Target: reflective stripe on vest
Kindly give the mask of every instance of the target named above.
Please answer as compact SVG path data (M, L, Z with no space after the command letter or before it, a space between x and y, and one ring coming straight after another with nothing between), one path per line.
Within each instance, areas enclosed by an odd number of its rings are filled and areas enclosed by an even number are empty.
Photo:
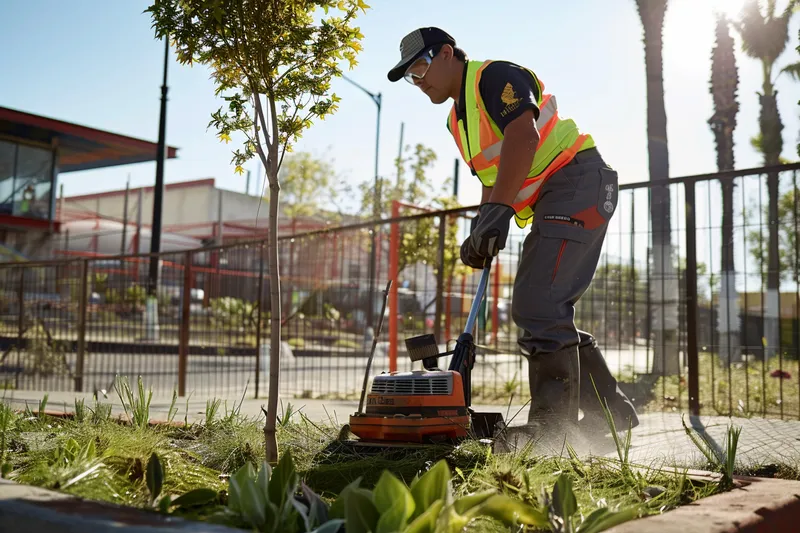
M526 69L537 83L539 90L538 106L540 111L536 123L540 138L531 168L516 197L513 206L517 215L517 222L522 228L533 214L531 206L536 202L542 184L547 178L570 162L578 152L594 147L594 142L590 135L580 133L573 120L559 118L556 96L544 94L544 85L532 71ZM504 136L487 112L478 88L482 72L491 62L469 61L466 65L467 71L464 92L466 115L466 127L463 120L458 120L455 105L451 109L447 125L463 157L485 187L492 187L496 179Z

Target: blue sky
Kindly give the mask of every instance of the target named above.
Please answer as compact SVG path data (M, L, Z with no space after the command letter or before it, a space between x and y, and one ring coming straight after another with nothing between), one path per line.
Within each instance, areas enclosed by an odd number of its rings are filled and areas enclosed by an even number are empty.
M583 130L592 133L607 161L620 172L621 183L647 180L645 80L641 29L633 0L572 0L559 3L512 0L489 7L485 1L461 0L458 18L452 2L371 0L372 9L358 21L365 37L359 66L346 74L371 90L384 94L379 171L391 177L401 122L405 122L405 143L424 143L439 154L432 178L436 183L451 175L457 151L444 125L449 106L433 106L424 95L404 82L389 84L385 73L399 58L398 42L405 33L418 26L437 25L449 31L473 59L508 59L533 68L558 100L563 115L572 116ZM163 46L153 38L145 1L103 1L9 0L0 21L0 74L0 105L156 141L157 137ZM711 5L735 4L741 0L671 0L665 27L664 70L672 176L715 171L714 141L706 122L713 109L707 83L714 35ZM231 145L221 144L207 127L210 113L218 107L207 71L202 67L183 67L172 61L169 72L168 143L179 148L179 158L166 163L166 182L216 177L221 187L244 191L245 177L235 175L230 160ZM334 90L342 99L339 112L309 131L296 148L334 155L338 171L354 184L372 179L375 136L375 107L368 97L343 80L335 81ZM760 156L750 147L749 139L757 130L761 65L739 52L741 109L736 134L736 163L738 168L760 166ZM67 195L121 188L129 174L133 186L153 183L155 163L62 175ZM785 125L785 157L796 159L800 84L783 75L778 84L780 109ZM478 184L461 166L461 203L477 202ZM795 61L800 14L792 24L790 50L779 59L780 66ZM248 168L256 172L255 159Z

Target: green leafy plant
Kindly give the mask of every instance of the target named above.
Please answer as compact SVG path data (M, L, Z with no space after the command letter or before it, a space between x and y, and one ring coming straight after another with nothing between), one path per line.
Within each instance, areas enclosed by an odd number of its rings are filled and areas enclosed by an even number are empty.
M76 422L83 423L87 418L87 408L85 404L85 400L82 398L74 398L74 418Z
M170 406L168 411L167 418L167 422L171 424L177 414L178 410L177 406L176 406L178 395L177 389L173 389L173 394Z
M485 491L456 498L453 493L450 470L445 460L441 460L420 477L416 475L409 487L388 470L384 471L373 491L360 487L361 477L346 487L332 505L330 511L330 517L344 519L347 533L388 533L392 532L415 533L429 532L433 533L460 532L474 519L487 517L494 518L509 527L524 525L539 527L547 527L547 515L539 509L492 490Z
M187 492L173 500L170 494L161 495L165 478L165 470L159 457L154 451L150 457L146 469L146 485L150 496L149 505L163 513L169 513L178 510L185 511L194 507L212 504L218 499L217 491L204 487L198 488Z
M273 465L278 459L276 428L279 384L281 337L281 293L278 263L278 242L280 181L279 172L285 155L315 118L323 119L336 111L339 98L329 90L332 79L341 75L340 62L347 61L354 67L363 36L358 28L352 25L359 11L365 12L368 7L363 0L284 0L280 2L249 0L155 0L146 11L151 15L157 38L168 38L175 44L179 63L188 64L196 62L210 67L217 93L228 104L212 114L209 125L217 129L220 140L230 142L233 134L243 138L243 145L234 151L232 161L238 174L244 173L243 165L255 156L261 160L269 185L269 218L268 259L270 282L271 363L267 417L264 430L266 459Z
M46 415L45 414L46 409L49 397L49 393L45 393L39 403L38 408L37 415L40 420L44 419Z
M688 437L697 448L706 458L711 466L722 475L719 487L723 490L729 490L733 485L733 481L738 443L741 434L742 428L738 426L729 425L726 434L726 445L724 450L719 450L709 439L705 434L687 426L682 415L682 425Z
M291 453L287 452L281 458L280 462L274 469L264 461L257 473L250 462L246 463L229 479L228 500L225 508L215 516L215 520L241 527L246 527L264 533L276 531L295 533L314 531L318 533L335 533L343 520L328 521L328 507L321 498L303 484L301 488ZM302 489L302 496L298 495L298 489Z
M111 404L101 403L98 399L96 393L93 398L93 408L89 408L92 423L96 424L108 421L111 417L112 412L112 408Z
M638 507L634 506L621 510L613 511L606 507L600 507L592 512L577 525L577 517L579 509L572 485L572 481L567 474L561 473L558 477L550 494L544 492L542 499L547 510L547 517L550 530L556 533L597 533L637 517L639 513Z
M150 406L153 394L152 387L146 394L141 376L138 377L137 395L135 396L126 376L121 378L117 376L115 387L125 412L134 427L141 429L145 428L149 425L150 415Z
M218 398L211 399L207 399L206 403L205 414L205 423L206 427L211 427L215 424L216 418L222 404L222 400Z

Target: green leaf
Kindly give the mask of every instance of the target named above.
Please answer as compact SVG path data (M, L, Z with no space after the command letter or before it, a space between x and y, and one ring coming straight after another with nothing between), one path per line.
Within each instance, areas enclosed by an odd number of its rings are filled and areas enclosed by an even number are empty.
M187 492L177 498L171 502L171 505L176 507L187 508L195 506L205 505L216 500L218 496L218 492L209 488L199 488Z
M157 454L154 451L151 455L146 468L146 482L150 497L151 504L154 503L160 494L163 486L164 474L163 468Z
M262 491L265 497L265 498L269 498L269 481L271 476L272 470L270 465L264 460L259 470L256 483Z
M247 481L252 479L254 476L252 464L248 462L243 465L234 475L230 477L229 481L228 496L228 508L235 513L240 513L242 502L241 488Z
M345 500L350 491L359 487L362 479L363 478L359 477L344 488L336 499L331 505L328 513L330 518L334 518L345 519Z
M595 511L586 518L577 530L577 533L597 533L638 517L639 511L639 507L631 507L615 512L610 511L606 508L602 508Z
M564 472L558 477L554 486L552 495L553 505L556 514L562 518L566 522L570 521L571 517L577 512L577 502L572 487L572 480Z
M311 489L304 483L301 483L301 489L303 494L309 502L309 517L312 527L318 524L323 524L328 521L328 505Z
M333 519L326 522L322 525L310 533L338 533L341 527L345 524L344 520L340 519Z
M481 516L488 516L500 521L507 526L511 526L523 524L540 528L546 528L548 525L548 517L546 513L530 505L501 494L495 494L478 506L473 508L468 514L469 518L475 518Z
M406 488L406 493L397 497L389 509L382 513L378 522L376 533L392 533L402 531L405 529L414 510L414 501L410 494Z
M345 519L347 533L370 533L375 532L380 515L374 505L371 492L365 489L355 488L348 491L344 501Z
M169 509L171 505L171 496L168 494L159 500L158 504L158 508L160 512L164 513L168 513Z
M439 500L448 501L450 493L450 471L445 459L438 462L412 485L411 491L415 504L415 509L412 518L417 517L434 503Z
M481 504L491 497L497 494L497 491L493 490L486 490L488 491L470 494L457 499L453 505L454 509L457 514L464 514L473 508Z
M435 502L414 520L406 529L403 533L434 533L436 529L436 523L444 505L443 499Z
M298 478L290 451L287 451L281 458L278 465L272 470L272 474L268 482L268 488L269 500L279 508L282 508L287 499L292 497L297 488Z
M240 482L232 479L232 483L236 483L240 501L240 512L243 518L251 525L258 528L262 528L266 522L266 512L267 500L252 478L248 478Z
M414 501L410 492L403 482L401 481L388 470L384 470L373 492L374 503L378 511L382 514L391 509L398 500L406 500L410 509L413 513Z
M4 480L13 469L13 467L11 463L5 462L0 469L0 474Z

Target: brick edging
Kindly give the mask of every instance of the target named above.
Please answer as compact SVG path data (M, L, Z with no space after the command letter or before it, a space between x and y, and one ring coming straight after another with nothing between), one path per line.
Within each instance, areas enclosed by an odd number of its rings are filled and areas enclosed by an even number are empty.
M654 515L628 522L607 530L610 533L640 533L644 532L675 533L685 533L693 531L708 533L727 533L731 532L756 533L794 532L800 530L800 481L739 476L735 477L737 487L728 492L717 494L671 510L663 514Z

